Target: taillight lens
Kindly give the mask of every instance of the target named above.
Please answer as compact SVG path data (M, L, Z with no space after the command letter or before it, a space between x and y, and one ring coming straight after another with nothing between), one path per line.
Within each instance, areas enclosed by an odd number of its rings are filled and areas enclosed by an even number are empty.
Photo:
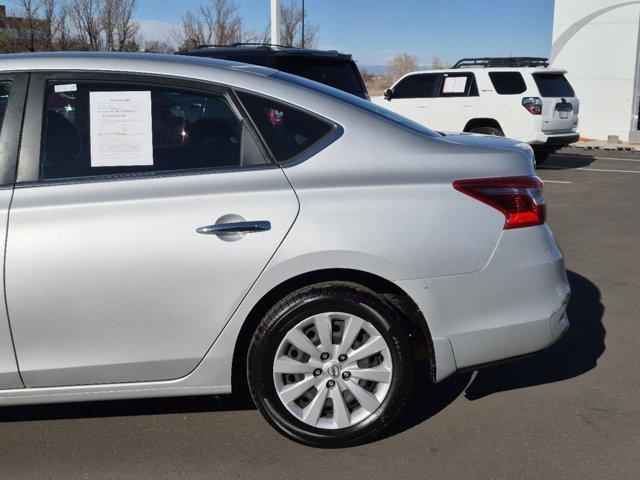
M546 207L543 189L543 183L541 179L535 176L525 176L521 177L507 177L459 180L452 183L455 189L480 201L498 210L504 214L506 219L504 229L512 229L540 225L546 221Z
M537 97L527 97L522 99L522 103L523 107L528 110L531 114L536 115L541 115L542 113L543 103L541 99Z

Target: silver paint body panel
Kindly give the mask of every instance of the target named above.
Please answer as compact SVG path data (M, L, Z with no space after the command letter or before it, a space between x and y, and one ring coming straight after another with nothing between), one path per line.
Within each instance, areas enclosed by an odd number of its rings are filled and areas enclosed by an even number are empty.
M439 136L420 134L341 100L272 77L274 71L188 57L77 54L5 56L0 62L0 71L71 70L125 72L196 79L268 95L335 121L343 131L335 141L280 168L161 178L16 188L7 251L7 297L20 368L28 387L0 391L0 404L10 404L221 393L231 391L231 364L238 334L251 310L271 289L298 275L325 269L350 269L377 275L397 284L421 307L433 337L438 381L464 366L527 353L556 340L563 330L554 326L568 290L562 256L547 226L503 232L504 217L499 212L454 190L451 183L457 179L535 174L530 149L510 140L478 136ZM271 231L252 233L235 243L196 233L198 227L214 224L219 216L236 213L249 221L271 221ZM498 294L505 284L518 295L504 302Z

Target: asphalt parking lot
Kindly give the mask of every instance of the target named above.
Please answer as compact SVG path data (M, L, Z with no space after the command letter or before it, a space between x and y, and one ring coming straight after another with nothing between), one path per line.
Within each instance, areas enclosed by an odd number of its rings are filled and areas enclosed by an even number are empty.
M354 479L358 478L511 479L638 479L640 468L640 231L640 157L611 158L559 155L552 157L538 172L546 182L550 222L566 255L573 297L568 310L573 328L552 348L534 357L472 373L458 375L437 386L419 385L410 413L394 434L372 444L343 450L317 450L294 444L274 432L246 400L197 398L0 408L0 478L74 479L79 478L189 478Z

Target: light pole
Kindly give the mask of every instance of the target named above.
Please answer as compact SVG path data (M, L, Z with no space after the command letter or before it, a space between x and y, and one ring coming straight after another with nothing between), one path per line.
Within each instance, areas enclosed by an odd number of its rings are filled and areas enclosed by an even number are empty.
M280 37L281 12L280 7L280 0L271 0L271 44L276 45L281 44Z
M305 49L305 0L302 0L302 32L301 47Z

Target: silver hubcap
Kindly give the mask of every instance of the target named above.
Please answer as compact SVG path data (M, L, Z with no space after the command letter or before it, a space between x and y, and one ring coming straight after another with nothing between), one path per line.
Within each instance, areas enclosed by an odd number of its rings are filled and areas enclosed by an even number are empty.
M291 413L306 424L319 428L331 429L346 428L364 420L376 411L388 393L393 372L390 352L386 341L373 325L356 316L344 313L333 312L319 314L304 320L289 331L278 347L273 365L274 384L280 400Z

